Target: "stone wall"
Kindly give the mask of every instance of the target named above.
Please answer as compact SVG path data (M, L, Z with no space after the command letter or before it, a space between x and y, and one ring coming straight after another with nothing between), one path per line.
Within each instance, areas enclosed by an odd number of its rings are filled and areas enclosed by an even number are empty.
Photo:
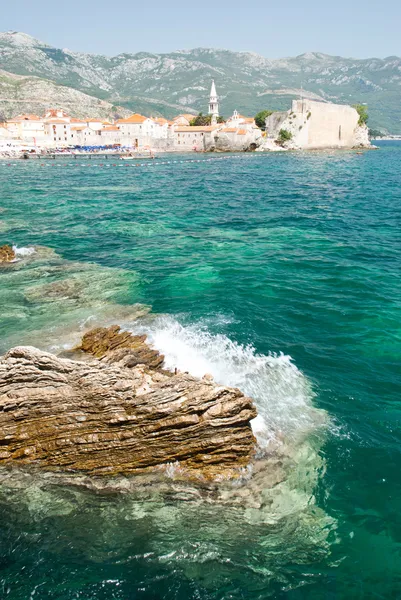
M292 138L288 146L295 149L351 148L358 146L370 146L366 126L360 127L358 124L359 116L356 110L350 106L321 102L306 100L293 100L292 109L286 113L274 113L265 120L269 138L277 138L282 128L291 133Z
M229 128L223 127L213 132L209 135L205 137L205 149L208 151L212 150L224 152L240 152L255 149L262 143L262 133L260 129L255 126L247 125L241 125L237 128Z

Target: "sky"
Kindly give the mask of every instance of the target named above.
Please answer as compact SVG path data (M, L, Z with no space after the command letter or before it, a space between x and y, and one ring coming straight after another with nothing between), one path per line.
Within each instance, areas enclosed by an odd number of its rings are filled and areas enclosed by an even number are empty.
M119 0L114 3L109 0L69 0L65 3L54 0L19 0L11 2L4 0L0 12L0 31L12 30L25 32L53 46L78 51L110 55L143 51L159 53L198 47L223 48L238 51L253 51L269 58L293 56L312 51L357 58L401 56L401 0L285 0L248 0L244 2L219 0L205 2L148 0Z

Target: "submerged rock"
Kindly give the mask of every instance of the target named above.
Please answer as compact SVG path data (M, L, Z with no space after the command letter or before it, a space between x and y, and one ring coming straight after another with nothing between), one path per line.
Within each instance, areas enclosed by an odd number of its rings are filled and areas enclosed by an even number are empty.
M95 475L110 475L139 473L173 465L188 474L208 479L233 477L248 464L254 453L255 442L249 422L257 415L253 402L236 389L217 385L208 379L201 380L184 373L168 374L160 369L164 358L147 346L142 336L132 336L114 328L91 331L83 338L81 348L103 358L84 362L64 359L31 347L15 347L0 359L0 464L36 465L48 469L80 471Z
M15 252L11 246L8 245L4 245L0 247L0 263L5 262L10 262L14 260L15 260L16 256Z

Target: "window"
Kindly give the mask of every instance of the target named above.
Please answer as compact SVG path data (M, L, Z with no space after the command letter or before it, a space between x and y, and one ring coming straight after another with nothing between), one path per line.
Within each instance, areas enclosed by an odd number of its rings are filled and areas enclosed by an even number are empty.
M54 141L56 141L56 139L58 138L54 137Z
M59 137L59 141L61 141L61 137Z

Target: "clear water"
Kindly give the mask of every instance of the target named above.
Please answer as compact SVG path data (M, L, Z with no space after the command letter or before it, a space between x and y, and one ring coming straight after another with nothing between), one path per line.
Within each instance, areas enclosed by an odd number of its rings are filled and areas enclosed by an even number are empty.
M175 156L140 167L96 160L0 163L0 243L14 243L18 248L41 247L32 255L22 252L18 263L0 270L0 351L21 343L56 350L72 344L81 330L92 324L118 322L134 330L146 330L152 342L166 354L167 363L200 375L210 371L219 382L237 385L254 397L260 414L253 427L261 445L271 450L271 458L257 472L245 474L241 485L200 490L175 480L173 468L166 482L120 481L122 491L94 492L53 480L45 475L8 471L0 473L0 598L13 599L162 599L367 598L397 598L401 596L401 167L401 144L382 142L379 151L359 155L354 152L254 155L190 162L193 156Z

